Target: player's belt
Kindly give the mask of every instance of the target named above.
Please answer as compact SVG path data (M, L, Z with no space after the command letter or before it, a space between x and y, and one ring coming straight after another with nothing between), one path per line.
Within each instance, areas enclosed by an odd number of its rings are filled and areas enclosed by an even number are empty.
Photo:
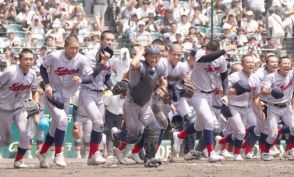
M91 91L98 92L103 92L103 90L98 90L90 89Z
M285 108L289 105L286 103L282 103L278 104L274 104L272 105L278 108Z
M206 91L200 90L201 93L204 93L209 94L213 92L213 90L209 91Z

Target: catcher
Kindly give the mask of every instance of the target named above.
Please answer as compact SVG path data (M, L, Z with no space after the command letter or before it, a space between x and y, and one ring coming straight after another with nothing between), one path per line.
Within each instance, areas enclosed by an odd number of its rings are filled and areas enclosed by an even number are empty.
M11 133L11 128L12 122L15 122L19 130L20 134L18 148L14 164L14 168L26 168L27 166L23 161L23 157L28 149L30 142L30 137L28 131L28 113L26 108L28 108L33 112L29 112L30 116L36 113L35 109L31 109L29 108L38 108L38 106L32 102L25 102L30 96L31 91L32 93L32 98L37 102L39 99L39 95L37 91L38 87L37 76L35 72L31 68L35 60L34 55L32 51L28 49L23 49L19 55L19 65L13 65L6 68L0 75L0 138L0 146L7 145L10 143Z

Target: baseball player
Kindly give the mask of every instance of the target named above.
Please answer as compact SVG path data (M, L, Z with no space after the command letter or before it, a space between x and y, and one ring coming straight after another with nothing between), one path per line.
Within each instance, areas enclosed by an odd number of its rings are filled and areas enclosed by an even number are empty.
M86 153L85 154L87 155L89 151L90 145L90 136L92 128L92 121L88 118L86 113L81 110L80 110L78 102L79 95L80 91L78 90L75 95L72 102L73 104L73 116L74 126L77 126L79 129L80 134L78 135L81 137L73 137L76 139L74 140L76 153L76 158L82 158L81 154L82 146Z
M151 108L151 104L153 92L156 86L158 81L160 81L161 85L165 85L167 88L167 83L164 77L166 74L164 68L157 65L160 57L160 51L158 47L152 45L144 49L143 46L132 61L130 66L129 75L130 88L125 101L124 106L124 114L126 118L126 130L120 130L113 128L112 132L114 136L123 141L127 143L135 143L139 141L143 133L144 127L146 132L146 138L145 142L146 152L144 160L144 167L154 167L160 165L161 163L159 160L155 159L158 141L160 134L160 127L155 119L154 115ZM143 54L145 59L141 61Z
M253 58L250 56L243 56L241 60L242 67L242 71L236 72L229 76L229 88L228 92L229 96L229 107L232 117L229 118L227 127L230 131L226 137L226 139L233 139L234 141L235 153L234 160L239 161L244 159L241 155L241 149L244 138L246 133L245 128L248 127L256 126L256 122L258 118L256 118L256 114L253 108L252 104L253 100L258 99L258 97L255 93L256 88L251 87L253 80L249 77L251 77L255 67ZM261 113L261 105L259 104L260 111ZM241 87L242 89L238 88Z
M55 152L54 163L58 166L65 167L66 165L62 151L64 140L65 132L67 128L68 122L68 118L67 116L69 104L69 99L74 95L78 88L81 81L81 76L86 75L89 71L87 64L87 59L83 55L78 53L79 49L79 42L77 36L70 35L65 39L64 50L55 51L44 57L44 63L40 67L40 73L45 84L45 105L52 116L52 120L51 127L45 139L45 141L40 151L38 151L36 156L40 162L40 168L48 168L49 166L46 160L47 152L53 143L55 144Z
M166 116L170 109L170 106L163 103L162 97L160 95L161 93L164 94L164 91L160 93L157 94L157 90L160 90L164 88L162 87L158 87L152 97L152 103L151 107L158 124L161 128L161 130L157 146L157 148L159 147L163 138L163 135L165 130L168 125L168 121L166 118ZM132 149L126 156L134 161L139 164L143 163L139 155L139 153L144 146L147 131L145 129L139 142L135 143ZM125 142L121 142L118 148L114 148L114 151L116 156L121 164L128 164L128 160L124 158L125 156L124 152L122 152L126 147L127 144ZM158 65L162 65L162 67L164 67L163 63L165 62L162 62L167 60L163 57L164 45L163 41L159 39L155 39L151 44L157 46L160 50L160 55L161 57L158 62ZM125 80L127 79L127 75L123 75L125 76ZM166 88L166 93L168 92ZM113 92L115 89L114 87Z
M265 62L265 66L259 69L254 73L253 74L252 78L251 87L252 87L256 88L256 92L259 93L260 100L263 107L264 116L266 117L266 112L267 108L266 104L267 102L267 98L265 95L261 94L260 93L261 88L261 84L265 77L269 74L275 72L278 68L278 58L274 55L270 55L266 57ZM265 125L265 119L257 119L257 127L253 127L249 128L249 134L245 142L242 146L245 150L245 158L249 159L252 158L253 154L253 148L258 139L259 139L259 144L261 152L262 151L265 139L267 135L263 132L263 128ZM267 155L262 155L261 158L263 158Z
M286 149L288 149L287 153L290 159L294 159L294 148L293 150L294 144L294 117L293 112L291 109L291 102L293 94L293 77L292 62L288 57L284 57L279 60L279 68L277 71L266 76L265 80L262 82L261 93L267 96L267 116L266 125L264 128L264 132L268 135L264 144L262 151L264 155L269 158L262 158L262 160L272 160L272 158L268 156L269 149L276 139L278 134L278 120L282 119L284 123L288 126L290 131L290 135L288 139L288 143Z
M180 96L176 94L177 90L176 84L185 79L187 79L188 74L191 70L189 65L188 62L184 61L182 63L181 58L183 53L183 49L181 45L177 44L172 44L170 47L168 54L168 58L162 61L165 68L167 68L168 76L168 83L173 93L172 99L172 103L176 110L182 116L184 121L182 123L184 128L188 126L191 122L194 117L194 115L190 106L187 100L187 98L183 97ZM184 139L184 154L187 154L194 146L195 145L191 142L194 142L193 137L193 135L189 136ZM175 149L175 152L180 153L178 152L180 151Z
M173 132L174 144L174 148L178 150L181 143L181 139L183 139L189 134L199 131L203 130L203 134L208 152L209 158L208 157L209 162L214 162L219 161L223 158L214 152L213 141L214 116L212 112L211 107L212 93L215 88L212 84L212 77L217 73L221 73L222 85L224 92L224 96L220 99L226 104L228 103L227 96L228 81L227 78L227 65L225 60L222 56L227 52L236 48L232 47L225 50L219 50L219 44L216 40L211 40L206 47L206 53L196 54L197 61L194 65L192 72L191 78L192 82L196 88L196 92L191 99L192 106L193 106L197 114L197 119L194 125L189 126L184 130L180 132Z
M79 108L84 111L91 120L93 125L92 132L91 130L90 150L87 165L97 165L105 163L106 161L101 155L99 151L98 152L100 142L101 142L103 130L104 130L104 123L105 107L103 99L103 91L106 89L105 84L109 89L113 85L110 78L111 74L109 60L112 56L113 52L111 48L115 39L114 34L110 31L106 30L101 33L100 42L101 46L97 53L95 60L91 60L91 65L92 71L90 71L91 74L84 78L81 87L79 98Z
M24 49L20 52L19 59L19 65L12 65L6 68L0 75L0 146L9 144L11 137L11 126L14 121L19 129L20 135L17 153L14 164L14 168L24 168L28 166L22 160L29 146L30 142L30 138L28 130L29 128L27 119L28 115L26 110L24 106L24 101L30 97L30 93L32 90L32 95L34 100L39 101L39 96L37 91L38 87L37 77L35 72L31 68L35 60L34 55L32 51L28 49Z

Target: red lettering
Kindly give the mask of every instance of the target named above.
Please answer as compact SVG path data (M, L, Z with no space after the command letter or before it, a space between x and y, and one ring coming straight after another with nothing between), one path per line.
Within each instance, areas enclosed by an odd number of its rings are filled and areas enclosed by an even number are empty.
M70 75L75 74L79 72L79 69L70 69L63 67L58 67L56 71L54 72L59 76Z
M204 68L206 72L218 72L216 71L220 70L220 67L215 67L209 66L206 68Z
M281 90L285 90L289 88L292 84L292 81L291 81L287 84L278 84L277 86L281 88Z
M26 85L22 83L14 83L13 85L9 87L10 90L15 91L21 91L27 89L29 89L31 87L31 83L30 85Z

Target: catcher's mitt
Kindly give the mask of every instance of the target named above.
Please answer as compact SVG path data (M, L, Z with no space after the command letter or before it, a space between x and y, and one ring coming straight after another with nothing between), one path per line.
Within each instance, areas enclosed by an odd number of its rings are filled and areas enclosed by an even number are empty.
M34 100L29 99L25 101L24 104L25 107L28 114L28 118L32 117L37 114L39 113L40 107L39 109L39 104Z
M126 94L128 90L129 86L129 81L124 79L122 80L115 85L112 90L113 95Z
M77 139L81 138L81 134L80 129L78 125L78 123L74 123L73 127L72 132L73 137Z
M162 87L159 87L155 90L154 95L159 98L163 100L162 101L166 104L169 104L171 102L171 98L169 92L167 88L160 86Z
M194 96L195 89L194 85L188 80L184 79L181 81L181 83L184 89L183 90L180 94L181 97L192 98L193 94Z

